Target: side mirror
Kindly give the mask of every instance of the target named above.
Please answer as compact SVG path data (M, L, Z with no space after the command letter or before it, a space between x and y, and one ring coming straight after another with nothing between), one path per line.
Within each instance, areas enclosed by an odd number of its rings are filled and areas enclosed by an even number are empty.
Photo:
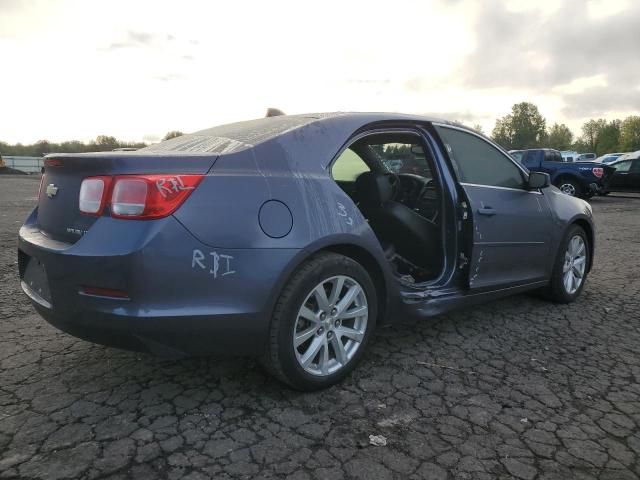
M528 180L527 185L530 190L546 188L550 185L550 178L549 174L540 172L530 172Z

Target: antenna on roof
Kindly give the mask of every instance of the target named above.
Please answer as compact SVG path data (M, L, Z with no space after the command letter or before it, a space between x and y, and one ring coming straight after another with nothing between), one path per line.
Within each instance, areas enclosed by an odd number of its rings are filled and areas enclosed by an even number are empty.
M265 117L271 117L285 115L285 114L282 110L275 108L268 108L266 113Z

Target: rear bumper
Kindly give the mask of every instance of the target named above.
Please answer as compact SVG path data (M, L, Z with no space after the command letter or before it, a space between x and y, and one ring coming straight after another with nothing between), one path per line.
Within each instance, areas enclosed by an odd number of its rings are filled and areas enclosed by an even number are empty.
M85 235L73 244L55 242L39 231L33 214L21 229L18 242L20 273L23 289L40 315L57 328L77 337L105 345L172 356L183 354L198 355L213 353L260 354L265 344L273 305L299 251L292 249L217 249L198 242L173 216L154 221L119 220L106 217L100 218ZM38 293L38 288L24 281L26 264L35 258L44 267L47 295ZM126 292L129 298L117 298L82 294L83 285Z
M216 353L232 355L259 355L263 350L268 319L258 313L247 313L229 314L211 313L204 315L175 315L159 317L144 317L132 315L123 315L93 310L81 310L71 314L63 314L34 302L35 309L51 325L75 337L94 343L134 351L146 352L167 358Z

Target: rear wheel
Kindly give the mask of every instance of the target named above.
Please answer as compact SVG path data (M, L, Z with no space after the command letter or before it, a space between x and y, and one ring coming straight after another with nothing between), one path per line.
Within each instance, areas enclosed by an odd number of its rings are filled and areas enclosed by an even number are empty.
M561 192L566 194L572 196L578 197L582 195L582 190L579 184L574 180L570 178L560 178L555 185L559 188Z
M328 387L340 381L348 375L360 360L376 321L377 311L377 297L373 283L368 273L360 264L345 256L327 252L316 255L301 266L287 284L277 303L272 320L268 345L262 362L268 371L287 384L297 389L310 391Z
M550 284L548 288L548 296L554 301L561 303L572 303L580 294L586 281L588 266L590 261L589 254L589 240L584 230L580 227L576 225L572 225L567 232L561 244L554 267Z

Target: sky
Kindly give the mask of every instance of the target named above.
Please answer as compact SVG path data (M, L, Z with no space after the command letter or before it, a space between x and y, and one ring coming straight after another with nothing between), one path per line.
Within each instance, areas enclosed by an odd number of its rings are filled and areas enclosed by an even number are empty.
M335 111L382 111L428 114L480 126L489 134L497 118L508 114L514 102L533 101L549 123L565 122L579 135L582 123L589 118L620 118L640 112L640 0L499 1L495 0L273 1L51 0L0 0L0 140L11 143L94 139L98 135L114 135L118 140L156 142L170 130L191 132L221 124L263 116L268 107L276 107L290 114Z

